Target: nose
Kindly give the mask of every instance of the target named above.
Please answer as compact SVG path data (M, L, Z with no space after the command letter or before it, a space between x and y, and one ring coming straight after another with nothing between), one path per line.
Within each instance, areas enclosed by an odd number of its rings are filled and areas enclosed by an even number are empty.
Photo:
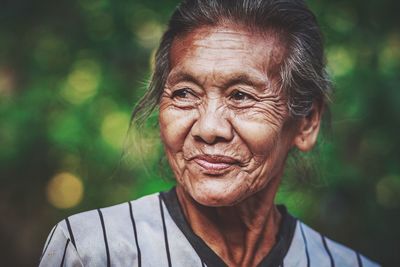
M226 117L225 107L219 106L218 102L215 98L207 104L205 109L199 112L199 116L195 123L193 124L191 132L192 135L196 140L204 142L208 144L213 144L219 142L229 142L233 137L233 130L231 124Z

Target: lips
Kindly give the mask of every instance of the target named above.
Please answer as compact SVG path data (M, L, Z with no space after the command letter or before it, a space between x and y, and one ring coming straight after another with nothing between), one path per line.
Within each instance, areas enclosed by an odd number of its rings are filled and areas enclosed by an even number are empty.
M239 162L236 160L234 158L220 155L200 155L193 158L194 161L207 172L211 174L217 174L221 172L226 170L234 165L237 165Z

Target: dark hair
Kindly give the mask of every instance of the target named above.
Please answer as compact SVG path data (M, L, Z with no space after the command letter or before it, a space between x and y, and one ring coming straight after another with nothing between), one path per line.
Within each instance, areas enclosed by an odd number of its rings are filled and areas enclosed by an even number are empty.
M308 116L314 101L325 107L331 92L330 80L325 70L325 63L323 41L322 35L314 15L308 8L303 0L184 0L177 7L170 19L168 27L163 36L156 54L155 69L146 93L136 106L132 114L132 121L141 124L158 105L170 70L170 49L175 38L203 26L217 26L225 22L232 22L262 32L269 30L275 31L285 42L287 53L280 67L278 80L288 99L288 109L293 117Z

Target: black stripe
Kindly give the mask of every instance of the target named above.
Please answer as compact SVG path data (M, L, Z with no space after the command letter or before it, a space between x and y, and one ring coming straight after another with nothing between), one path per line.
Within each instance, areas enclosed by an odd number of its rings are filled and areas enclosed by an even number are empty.
M52 239L54 233L58 225L58 224L54 226L53 230L52 230L48 241L42 254L40 258L39 263L39 265L41 261L46 252L47 249Z
M107 259L107 266L110 267L110 256L108 244L106 232L105 226L102 213L100 209L97 209L99 214L100 219L103 232L104 239L106 251Z
M201 260L202 266L203 267L205 267L205 263L202 261Z
M360 254L357 252L356 252L358 264L359 267L363 267L363 266Z
M66 222L70 237L71 241L75 248L76 250L76 245L74 237L70 223L68 218L65 219Z
M325 236L324 237L321 233L321 238L326 251L330 259L331 265L331 267L335 267L334 261L331 253L328 246L326 241Z
M311 266L310 265L310 259L308 249L307 242L304 231L302 225L302 224L303 223L299 222L302 235L305 247L306 256L307 260L307 267Z
M167 255L168 262L168 266L170 267L172 266L171 261L169 248L167 232L165 221L163 208L162 203L161 197L159 195L159 199L160 209L162 219L164 235L166 251Z
M136 226L133 214L131 202L128 202L129 205L130 215L131 220L133 228L135 239L137 251L138 257L138 267L141 267L141 253L138 242Z
M68 245L69 245L70 239L67 239L66 245L65 246L63 255L62 260L60 266L61 267L64 265L65 257Z

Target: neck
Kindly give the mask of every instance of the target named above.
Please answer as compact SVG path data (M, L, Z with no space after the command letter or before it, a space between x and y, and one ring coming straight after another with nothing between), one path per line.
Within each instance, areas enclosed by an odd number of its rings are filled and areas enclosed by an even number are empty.
M256 266L268 254L275 243L280 224L281 216L273 201L279 184L279 179L273 179L264 189L243 201L233 206L215 207L210 207L204 206L196 202L182 187L178 185L176 191L185 216L193 231L197 235L229 266Z

